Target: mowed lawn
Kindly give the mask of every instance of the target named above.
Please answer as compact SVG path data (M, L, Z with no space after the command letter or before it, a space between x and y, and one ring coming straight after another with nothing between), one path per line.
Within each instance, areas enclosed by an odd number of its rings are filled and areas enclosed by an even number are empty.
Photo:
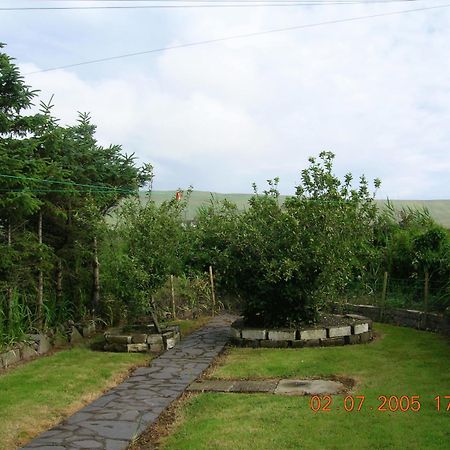
M148 354L120 353L110 353L90 350L86 345L70 349L62 350L52 355L43 357L11 369L0 374L0 450L11 450L19 447L41 432L46 430L100 396L104 392L124 380L135 367L149 364L152 356ZM179 320L170 322L169 325L179 325L182 335L186 336L205 324L211 318L201 317L194 320Z
M424 449L450 449L450 411L446 411L449 400L441 399L441 411L437 410L436 396L450 396L450 339L435 334L381 324L374 324L379 338L370 344L341 347L297 349L232 349L212 374L211 378L238 379L282 378L306 378L340 376L353 378L357 384L350 393L356 401L354 412L344 411L344 396L333 396L329 412L313 412L309 405L311 397L291 397L266 394L223 394L205 393L193 397L185 403L180 412L173 434L163 440L163 448L168 449ZM419 396L420 411L379 411L382 396ZM360 411L356 411L357 400L356 395L365 396ZM395 409L395 399L391 402Z
M69 350L64 350L47 357L43 357L0 375L0 450L12 450L29 441L32 437L49 428L82 407L125 378L133 367L146 364L150 359L148 355L136 354L95 352L87 348L80 347Z

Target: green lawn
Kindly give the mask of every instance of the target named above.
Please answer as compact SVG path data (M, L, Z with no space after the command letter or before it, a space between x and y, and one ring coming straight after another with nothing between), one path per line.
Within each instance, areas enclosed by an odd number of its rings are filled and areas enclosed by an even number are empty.
M99 396L105 391L118 384L128 375L129 371L137 366L147 365L152 357L148 354L94 352L87 347L81 346L74 348L60 351L50 356L40 358L0 374L0 450L10 450L15 449L43 431L59 422ZM179 325L181 333L184 337L204 325L211 317L201 317L194 320L177 320L169 323Z
M121 353L110 353L96 352L81 347L58 352L50 356L41 358L6 372L0 376L0 450L14 449L82 407L125 378L131 368L145 364L150 360L149 355Z
M438 413L434 396L450 395L450 348L448 339L435 334L376 323L376 330L382 337L367 345L326 348L288 349L232 349L221 364L211 375L215 378L282 378L325 377L333 375L351 377L358 382L350 394L366 396L360 411L346 412L343 407L343 396L334 396L330 412L313 412L309 405L310 397L288 397L260 394L201 394L192 398L185 404L180 413L181 418L175 432L162 442L165 449L379 449L450 449L450 411L446 413L447 399L440 407L445 410ZM378 411L381 396L418 396L422 406L418 412L402 412Z

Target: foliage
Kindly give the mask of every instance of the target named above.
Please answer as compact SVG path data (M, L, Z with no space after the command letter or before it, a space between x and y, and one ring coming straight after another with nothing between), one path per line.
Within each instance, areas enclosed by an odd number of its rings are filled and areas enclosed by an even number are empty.
M245 317L250 323L283 326L303 321L312 322L316 320L320 311L348 284L356 270L361 270L371 251L372 225L376 215L376 207L365 178L361 177L358 189L351 188L352 177L349 173L342 182L332 173L333 153L322 152L318 160L310 157L310 166L301 172L301 183L297 187L295 196L287 199L283 205L279 200L278 179L269 180L269 189L259 194L255 186L255 194L251 199L247 210L239 215L236 207L227 203L213 203L201 212L193 232L195 248L191 263L197 266L206 264L197 255L205 256L215 264L222 287L231 288L243 299Z

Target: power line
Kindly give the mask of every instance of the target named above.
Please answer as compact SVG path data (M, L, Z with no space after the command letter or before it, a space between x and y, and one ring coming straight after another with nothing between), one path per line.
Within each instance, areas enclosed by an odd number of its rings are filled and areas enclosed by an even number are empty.
M104 185L82 184L69 181L65 181L44 179L37 178L24 176L17 176L4 174L0 174L0 178L10 179L15 180L23 180L36 182L41 183L55 184L68 186L72 187L76 186L84 188L88 188L93 189L99 191L104 190L105 192L109 191L118 192L135 192L129 189L117 188L110 186ZM12 191L9 188L8 191ZM49 192L53 190L48 190Z
M24 75L29 75L63 69L103 62L141 55L147 54L160 53L165 51L198 46L227 41L253 37L277 33L317 27L342 23L351 22L404 14L422 11L441 9L450 7L450 3L428 7L424 7L406 10L388 12L355 17L350 18L338 19L314 23L274 29L256 32L241 34L219 38L193 42L170 46L152 49L138 52L130 53L97 59L55 67L40 70L27 73Z
M346 0L342 1L330 0L319 2L316 0L244 0L240 1L236 0L219 0L215 1L205 0L150 0L161 4L143 5L119 6L114 5L102 6L75 6L15 7L0 7L0 11L7 11L58 10L101 10L105 9L109 10L132 9L163 9L208 8L241 8L258 7L313 6L342 5L351 5L362 4L366 5L410 2L425 1L423 0L374 0L369 2L361 0ZM186 4L188 3L197 3L195 4Z

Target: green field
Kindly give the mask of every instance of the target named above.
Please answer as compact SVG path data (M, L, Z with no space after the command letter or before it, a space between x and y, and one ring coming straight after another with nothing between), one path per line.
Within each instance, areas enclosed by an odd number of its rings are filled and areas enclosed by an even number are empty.
M450 228L450 199L448 200L392 200L392 202L397 209L404 207L419 208L417 209L427 208L434 219L439 223L447 228ZM186 219L193 219L199 207L208 203L212 197L221 200L225 198L237 204L238 207L242 209L246 207L248 201L251 197L251 194L230 194L214 193L202 191L193 191L186 213ZM151 195L157 204L169 199L175 195L175 191L153 191ZM376 200L380 206L386 205L386 201L380 200ZM141 198L145 200L145 194L141 194ZM286 196L281 196L282 201Z

